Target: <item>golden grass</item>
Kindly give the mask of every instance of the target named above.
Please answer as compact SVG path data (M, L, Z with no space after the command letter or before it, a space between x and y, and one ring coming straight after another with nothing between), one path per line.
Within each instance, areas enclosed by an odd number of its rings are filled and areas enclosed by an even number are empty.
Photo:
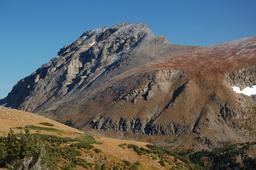
M6 134L9 130L11 128L15 130L19 130L19 127L32 126L46 128L46 126L41 124L43 122L47 122L53 125L52 128L57 129L57 131L46 131L42 132L42 133L54 135L60 135L70 137L77 137L84 132L82 132L78 130L62 124L52 120L36 114L31 113L3 107L0 107L0 135L6 135ZM41 132L40 129L39 132ZM33 128L32 131L33 133Z
M0 107L0 136L6 135L10 128L18 132L25 127L29 127L29 130L33 133L38 133L50 135L55 135L59 136L76 138L81 137L84 133L76 129L67 126L52 120L39 115L31 113L3 107ZM128 161L131 163L140 162L140 169L146 169L150 170L165 169L165 167L163 167L159 164L158 160L154 160L150 157L145 155L139 155L133 150L126 147L123 148L118 145L125 144L132 144L137 146L146 148L146 145L150 143L130 140L123 140L105 137L95 134L91 134L96 140L100 144L93 144L95 148L100 150L100 152L96 152L93 150L83 154L84 159L93 161L96 157L107 157L106 166L110 167L118 162L121 163L124 161ZM76 167L79 169L84 169L81 167Z

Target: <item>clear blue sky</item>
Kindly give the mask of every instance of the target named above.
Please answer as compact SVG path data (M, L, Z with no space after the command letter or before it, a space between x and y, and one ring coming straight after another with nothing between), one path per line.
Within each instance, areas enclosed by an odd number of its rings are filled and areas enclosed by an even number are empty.
M170 42L178 44L199 45L210 45L244 37L256 35L256 0L170 0L61 0L0 0L0 7L0 98L6 96L16 82L23 77L28 75L41 65L56 55L57 51L63 46L73 41L86 30L103 26L109 26L117 24L121 22L141 22L147 24L156 34L166 36Z

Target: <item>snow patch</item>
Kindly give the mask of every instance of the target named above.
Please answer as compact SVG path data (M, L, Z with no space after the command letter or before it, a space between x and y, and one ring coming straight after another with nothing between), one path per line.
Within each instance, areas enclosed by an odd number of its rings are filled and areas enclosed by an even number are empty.
M89 44L90 47L94 45L96 43L94 42L93 42Z
M240 87L236 86L234 86L232 87L235 92L239 94L243 94L249 96L256 95L256 85L254 85L250 87L247 87L241 90Z

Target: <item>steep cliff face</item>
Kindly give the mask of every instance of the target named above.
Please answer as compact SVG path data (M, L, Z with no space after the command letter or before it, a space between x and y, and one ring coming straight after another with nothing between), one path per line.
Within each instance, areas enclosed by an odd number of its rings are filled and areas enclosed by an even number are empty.
M18 82L6 98L0 101L2 105L43 114L63 122L68 120L73 122L76 126L84 129L91 128L111 135L116 134L125 134L138 137L160 139L178 146L186 146L190 148L211 148L221 144L251 141L255 139L254 125L256 121L255 116L255 97L237 93L232 89L235 85L242 89L246 87L256 85L255 69L256 63L256 38L249 38L235 41L211 47L182 46L170 44L165 38L156 36L152 33L148 27L142 24L120 24L120 25L88 31L81 35L79 39L61 49L56 57L29 76Z
M123 24L110 28L104 28L88 31L82 34L81 37L70 45L64 47L58 52L58 56L37 70L30 76L18 82L16 86L13 89L13 94L20 93L17 95L10 94L7 98L8 106L17 107L26 110L36 110L39 106L48 101L57 98L59 98L71 93L80 87L86 88L90 84L108 69L116 63L119 62L135 48L138 46L141 41L145 41L153 36L149 29L145 26L140 24L136 25L130 25Z

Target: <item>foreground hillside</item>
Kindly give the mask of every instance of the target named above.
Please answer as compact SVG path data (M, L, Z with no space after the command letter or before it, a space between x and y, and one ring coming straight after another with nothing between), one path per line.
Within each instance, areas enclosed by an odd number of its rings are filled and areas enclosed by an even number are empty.
M165 38L154 35L148 27L142 24L125 24L91 30L84 33L73 43L60 49L57 56L27 77L19 81L5 99L1 100L0 104L5 106L38 113L62 122L69 122L82 130L93 129L110 136L116 137L120 136L139 139L167 145L173 149L194 150L209 150L230 144L254 142L256 138L256 105L255 101L256 89L256 38L252 37L234 41L210 47L200 47L176 45L169 43Z
M5 167L9 169L48 169L119 169L194 169L195 165L189 161L181 158L169 152L148 143L126 140L121 140L97 136L92 136L44 117L34 114L26 112L0 107L0 128L1 132L0 143L0 168Z
M235 168L246 169L253 169L256 165L256 142L230 145L210 151L191 152L175 152L166 148L158 147L149 143L127 140L122 140L104 137L97 135L90 135L73 128L64 125L44 117L34 114L26 112L0 107L0 127L1 131L0 138L0 168L9 169L18 169L22 170L32 169L36 170L40 169L59 169L72 170L76 169L80 170L85 169L112 169L114 170L129 169L133 170L142 169L154 170L159 169L221 169Z

